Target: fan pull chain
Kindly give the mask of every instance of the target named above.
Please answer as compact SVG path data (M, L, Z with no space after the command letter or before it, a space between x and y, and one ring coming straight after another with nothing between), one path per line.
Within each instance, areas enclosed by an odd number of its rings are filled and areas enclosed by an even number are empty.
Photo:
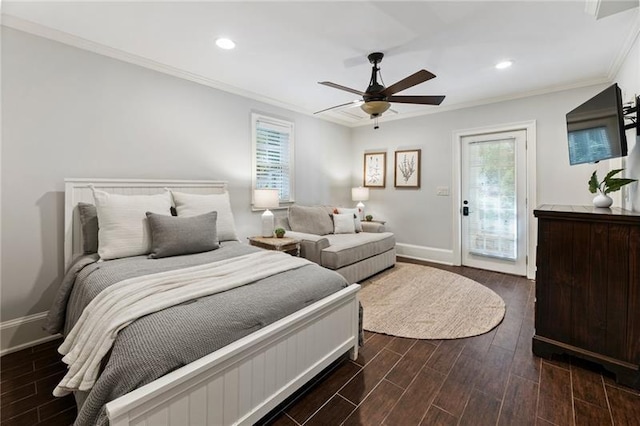
M374 129L379 129L378 120L378 116L375 116L374 119Z

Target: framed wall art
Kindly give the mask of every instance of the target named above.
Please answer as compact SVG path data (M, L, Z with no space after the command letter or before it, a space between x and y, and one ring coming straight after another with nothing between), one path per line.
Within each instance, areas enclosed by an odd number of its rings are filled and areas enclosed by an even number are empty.
M397 188L420 188L420 163L421 149L415 150L407 150L395 151L394 172L394 186Z
M372 152L364 154L364 179L363 186L365 187L384 188L386 180L386 152Z

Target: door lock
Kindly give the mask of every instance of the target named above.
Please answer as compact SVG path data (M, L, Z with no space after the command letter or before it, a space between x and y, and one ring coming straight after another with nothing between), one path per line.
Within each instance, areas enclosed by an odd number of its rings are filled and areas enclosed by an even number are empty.
M463 205L462 212L463 216L468 216L469 214L469 212L468 201L466 200L463 201L464 207Z

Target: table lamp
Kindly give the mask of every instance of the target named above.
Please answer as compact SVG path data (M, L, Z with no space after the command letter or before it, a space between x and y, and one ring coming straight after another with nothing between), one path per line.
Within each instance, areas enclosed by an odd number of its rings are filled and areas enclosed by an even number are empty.
M254 208L265 209L264 213L262 215L262 237L272 237L274 228L274 214L268 209L279 207L279 191L276 189L254 189Z
M352 195L352 201L359 201L356 207L359 209L360 219L363 220L364 218L364 211L365 205L361 202L369 200L369 188L361 187L356 187L351 189Z

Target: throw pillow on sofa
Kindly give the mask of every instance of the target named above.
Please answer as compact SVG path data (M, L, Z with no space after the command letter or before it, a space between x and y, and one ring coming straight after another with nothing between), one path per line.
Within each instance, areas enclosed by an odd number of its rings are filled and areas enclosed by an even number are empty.
M343 214L333 214L334 230L334 234L355 234L355 222L353 216L353 214L349 213Z
M362 224L360 218L360 213L358 208L343 208L339 207L335 209L337 214L352 214L354 219L355 231L356 232L363 232Z

